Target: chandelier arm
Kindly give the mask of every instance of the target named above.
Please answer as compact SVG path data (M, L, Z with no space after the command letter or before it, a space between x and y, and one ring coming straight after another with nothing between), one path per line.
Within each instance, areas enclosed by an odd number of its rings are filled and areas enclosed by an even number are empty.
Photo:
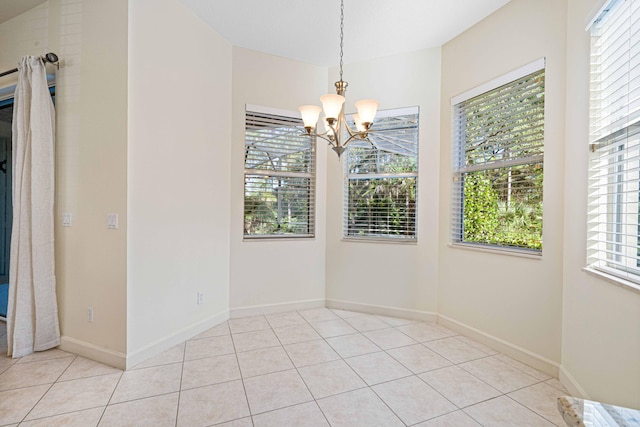
M370 142L368 138L368 133L365 133L359 132L350 136L341 146L346 147L351 141L356 139L369 141Z
M328 142L332 147L336 147L336 145L333 140L330 137L324 136L328 134L326 133L322 133L324 134L315 134L313 135Z

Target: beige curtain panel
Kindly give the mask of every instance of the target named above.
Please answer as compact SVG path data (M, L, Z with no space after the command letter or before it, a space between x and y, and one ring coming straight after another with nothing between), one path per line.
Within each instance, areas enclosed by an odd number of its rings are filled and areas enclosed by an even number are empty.
M19 76L14 99L13 128L12 140L13 148L13 220L11 240L7 324L8 356L21 357L36 351L43 351L59 345L60 337L56 295L56 284L54 266L54 157L55 113L48 87L44 62L39 57L27 56L21 59L18 69Z

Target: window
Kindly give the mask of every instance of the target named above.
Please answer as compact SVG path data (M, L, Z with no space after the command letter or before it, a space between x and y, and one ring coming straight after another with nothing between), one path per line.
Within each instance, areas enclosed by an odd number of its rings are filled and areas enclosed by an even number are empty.
M639 203L640 159L640 1L610 1L591 26L591 74L590 143L591 151L589 176L588 263L591 267L640 284Z
M370 142L357 140L348 143L345 159L345 171L344 238L379 238L405 240L416 240L416 203L418 171L418 107L402 109L379 112L372 132L369 136Z
M301 119L294 113L283 112L248 106L246 113L245 138L244 203L244 238L273 237L314 237L315 201L315 141L306 134Z
M528 251L539 254L542 250L544 108L545 80L544 60L539 60L481 87L453 99L453 155L452 242L485 246L501 249Z

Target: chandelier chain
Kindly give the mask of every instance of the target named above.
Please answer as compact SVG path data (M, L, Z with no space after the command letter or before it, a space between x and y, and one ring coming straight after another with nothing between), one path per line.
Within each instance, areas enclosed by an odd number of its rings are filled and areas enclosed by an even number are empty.
M344 0L341 0L341 7L340 12L341 10L340 23L340 74L340 81L344 80L343 79L343 45L344 33L343 35L344 29Z

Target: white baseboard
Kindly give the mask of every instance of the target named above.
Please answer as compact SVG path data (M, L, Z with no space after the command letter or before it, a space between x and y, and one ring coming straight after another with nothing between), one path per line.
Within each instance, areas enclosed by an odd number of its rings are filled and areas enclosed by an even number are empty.
M235 318L259 315L271 314L289 311L294 311L321 308L325 307L325 299L315 299L313 300L307 300L281 303L239 307L230 309L230 318Z
M455 331L461 334L477 341L518 361L554 377L558 379L560 365L556 362L516 345L497 337L491 335L446 316L438 314L438 323Z
M212 327L229 319L229 311L225 311L209 317L204 320L186 327L172 334L154 342L140 349L128 353L126 357L126 368L131 368L154 356L203 332Z
M427 322L436 322L438 314L431 312L386 306L382 306L330 299L326 299L326 307L336 309L346 310L393 317L405 318L415 320L419 320Z
M61 336L61 342L58 348L61 350L76 354L98 362L124 370L126 367L126 355L127 354L102 347L68 336Z
M570 395L581 398L591 400L586 392L579 384L575 379L563 365L561 365L559 371L559 380L565 388L566 388Z

